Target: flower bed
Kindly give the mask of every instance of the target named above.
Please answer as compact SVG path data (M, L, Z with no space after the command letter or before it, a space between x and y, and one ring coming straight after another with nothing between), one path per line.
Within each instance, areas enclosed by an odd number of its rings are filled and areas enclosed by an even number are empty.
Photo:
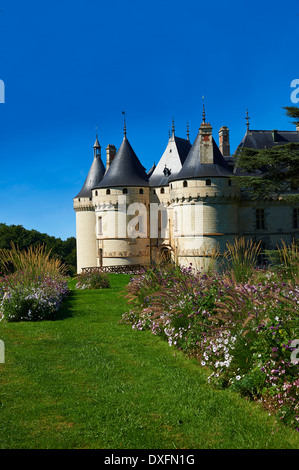
M33 273L23 272L17 272L0 279L0 319L8 321L33 321L49 319L53 319L57 313L63 300L68 292L67 281L63 276L46 274L37 276Z
M299 430L299 367L292 358L295 347L293 341L299 337L298 315L299 311L299 283L289 282L277 273L265 270L253 269L251 274L244 282L236 281L232 272L193 275L191 267L187 270L172 266L166 268L153 267L145 273L132 279L128 287L128 299L131 305L130 311L123 316L122 321L131 324L134 329L139 330L150 329L153 334L159 335L166 339L170 346L178 348L191 356L197 357L201 365L209 371L208 381L216 386L229 387L260 402L272 413L277 413L284 422Z
M108 275L106 273L94 272L86 272L79 274L77 277L76 288L81 289L99 289L108 288L110 287L110 283Z

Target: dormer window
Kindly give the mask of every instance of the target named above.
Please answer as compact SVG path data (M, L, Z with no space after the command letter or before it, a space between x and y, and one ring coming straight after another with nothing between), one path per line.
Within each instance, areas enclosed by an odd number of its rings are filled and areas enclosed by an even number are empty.
M165 166L164 170L163 171L164 175L166 176L170 176L171 172L171 170Z

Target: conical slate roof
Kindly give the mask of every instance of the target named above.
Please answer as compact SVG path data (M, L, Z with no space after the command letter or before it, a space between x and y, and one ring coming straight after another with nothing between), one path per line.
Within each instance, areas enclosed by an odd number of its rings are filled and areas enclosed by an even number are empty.
M92 195L92 188L99 183L102 179L105 173L105 168L102 161L100 156L95 156L84 184L81 190L76 197L76 198L81 197L91 197Z
M200 146L200 132L199 132L189 153L179 173L174 176L169 178L169 181L181 180L197 178L220 177L232 177L232 171L229 167L227 163L221 153L216 143L212 137L213 163L208 164L206 163L201 163Z
M125 136L119 149L105 175L101 182L94 187L94 189L98 188L102 188L126 186L149 186L149 179L145 169L140 162L128 140Z

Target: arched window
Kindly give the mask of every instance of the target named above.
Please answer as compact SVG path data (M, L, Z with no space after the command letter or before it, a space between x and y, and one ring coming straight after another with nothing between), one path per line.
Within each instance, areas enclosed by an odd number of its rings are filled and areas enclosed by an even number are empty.
M141 187L139 190L139 194L143 194L143 189Z
M127 188L123 188L123 192L122 190L123 194L127 194L128 191Z
M163 194L164 194L165 191L164 188L161 188L160 193Z
M183 187L188 187L188 182L185 180L183 183Z
M95 191L95 196L98 196L98 191Z
M210 186L211 184L211 180L209 179L206 180L206 185Z
M110 189L107 189L106 191L106 195L110 195L111 192Z

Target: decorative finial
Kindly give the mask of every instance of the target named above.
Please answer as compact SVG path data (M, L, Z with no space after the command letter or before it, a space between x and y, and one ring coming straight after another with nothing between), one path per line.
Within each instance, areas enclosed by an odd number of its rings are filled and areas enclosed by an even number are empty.
M247 131L249 131L249 122L250 118L248 114L248 110L247 108L246 114L246 118L245 118L247 122L246 121Z
M203 102L203 110L202 115L203 121L201 122L205 123L206 121L205 105L204 102L204 96L202 96Z
M187 140L189 141L190 140L189 135L189 124L187 121L187 130L186 135L187 133Z
M169 138L171 137L171 133L170 129L168 130Z
M122 113L124 116L124 129L123 127L124 133L124 138L126 139L127 130L126 126L125 113L123 110Z
M172 119L172 135L176 134L175 133L174 116Z
M96 138L98 138L98 129L97 125L95 129L96 131Z

